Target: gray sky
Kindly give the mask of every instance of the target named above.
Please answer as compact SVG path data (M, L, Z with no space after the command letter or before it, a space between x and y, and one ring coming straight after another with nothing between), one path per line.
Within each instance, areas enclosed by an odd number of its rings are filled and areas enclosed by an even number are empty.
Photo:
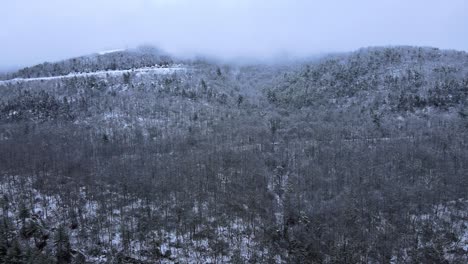
M468 50L468 1L463 0L260 0L67 0L4 0L0 4L0 68L29 65L45 61L52 61L104 50L131 47L143 44L154 44L167 51L183 55L204 54L229 59L240 57L268 58L284 55L298 56L329 52L354 50L360 47L383 45L418 45L461 50Z

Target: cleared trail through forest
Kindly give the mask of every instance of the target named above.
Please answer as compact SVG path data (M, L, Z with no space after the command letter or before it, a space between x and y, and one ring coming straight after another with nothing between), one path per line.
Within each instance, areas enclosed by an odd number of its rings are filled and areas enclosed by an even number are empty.
M65 75L54 76L46 77L24 78L17 78L6 80L0 80L0 85L5 84L3 85L9 84L25 82L37 81L41 81L61 79L68 79L76 77L92 77L90 76L99 77L105 77L108 75L122 75L126 73L140 73L167 74L171 74L180 71L184 71L187 69L179 65L174 65L173 67L169 67L165 68L161 67L147 67L134 69L122 70L111 70L90 72L76 73L72 73Z

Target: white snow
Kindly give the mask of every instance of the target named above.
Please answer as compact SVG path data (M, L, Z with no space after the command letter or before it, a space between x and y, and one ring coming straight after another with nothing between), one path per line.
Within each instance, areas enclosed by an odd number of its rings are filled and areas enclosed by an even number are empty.
M103 55L107 54L112 53L123 51L125 51L125 49L115 49L111 50L107 50L98 52L99 55Z

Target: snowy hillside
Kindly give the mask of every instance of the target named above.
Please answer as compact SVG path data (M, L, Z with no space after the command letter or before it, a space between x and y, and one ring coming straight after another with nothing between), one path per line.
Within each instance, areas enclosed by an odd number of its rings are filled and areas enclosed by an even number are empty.
M468 263L468 235L468 55L464 52L405 46L368 48L307 61L255 65L220 63L202 59L182 61L149 48L136 51L116 51L30 67L0 80L0 263Z

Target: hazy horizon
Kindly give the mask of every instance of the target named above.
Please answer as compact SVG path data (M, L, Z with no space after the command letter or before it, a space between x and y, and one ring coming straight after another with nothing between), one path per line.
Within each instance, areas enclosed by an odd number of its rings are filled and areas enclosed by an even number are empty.
M468 19L464 12L468 7L468 2L461 0L447 2L434 0L427 1L417 0L410 3L401 0L393 1L387 0L376 2L368 0L348 2L335 0L324 2L298 0L292 4L287 1L272 0L245 1L221 1L205 0L194 2L186 0L137 0L132 2L117 0L66 2L54 0L37 1L21 0L2 4L2 8L9 11L0 17L0 22L5 30L0 31L0 70L10 70L47 61L54 61L106 50L132 48L141 45L154 45L172 54L181 56L202 55L228 60L243 58L267 60L283 57L301 57L327 53L352 51L362 47L407 45L416 46L429 46L443 49L468 50Z

